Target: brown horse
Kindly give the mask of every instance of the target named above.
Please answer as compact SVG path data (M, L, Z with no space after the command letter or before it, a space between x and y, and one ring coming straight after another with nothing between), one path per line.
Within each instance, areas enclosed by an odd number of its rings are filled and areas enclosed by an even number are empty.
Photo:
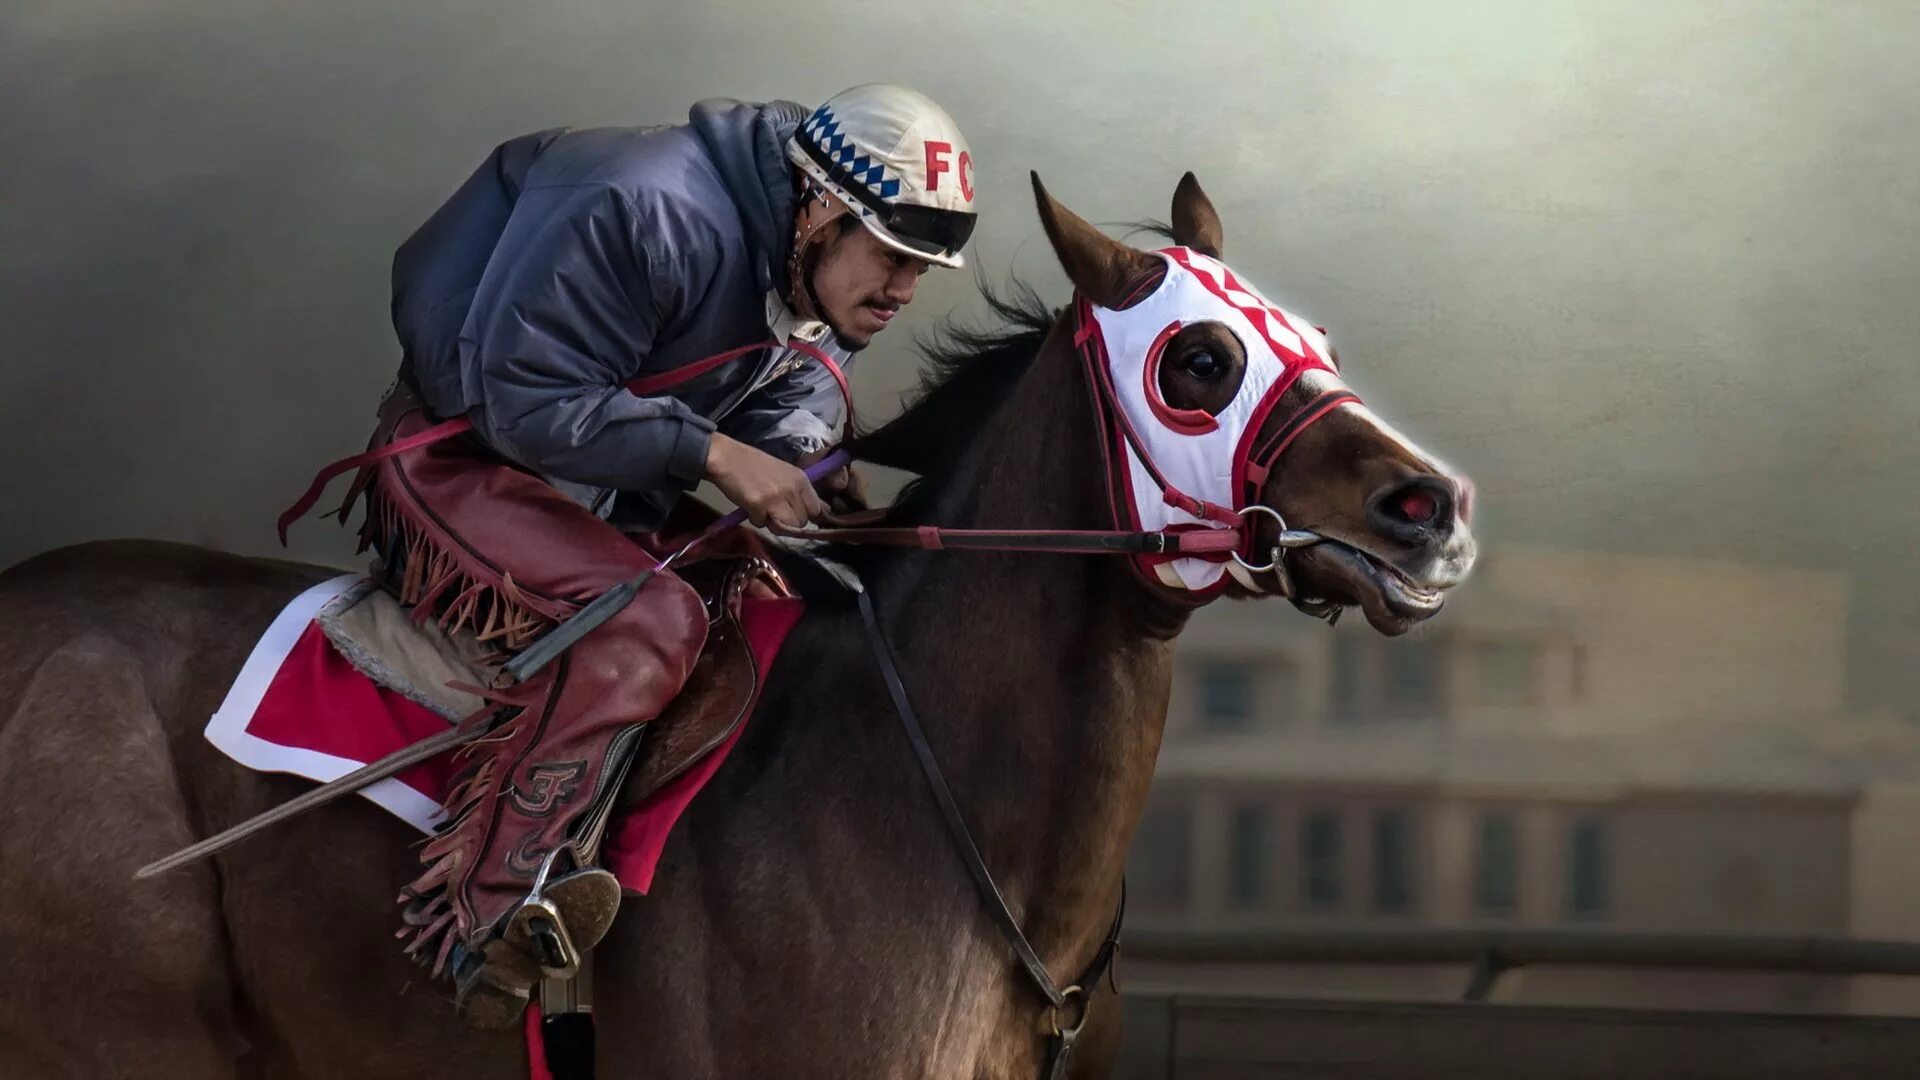
M447 985L427 980L393 945L392 896L416 868L405 828L357 798L334 804L182 871L135 884L134 868L301 792L304 782L245 770L212 750L200 732L256 637L291 596L334 571L151 542L112 542L52 551L0 575L0 1049L3 1077L525 1077L519 1033L472 1034L457 1026ZM790 638L744 739L681 824L650 896L632 900L597 954L597 1061L601 1077L1032 1077L1040 1067L1045 1009L983 908L911 756L852 604L831 591L819 594ZM1056 979L1084 969L1106 933L1160 742L1171 674L1171 643L1190 611L1113 557L845 550L872 591L905 682L995 876ZM1013 327L936 348L926 391L899 419L858 441L861 457L919 473L897 520L1013 529L1111 528L1108 462L1066 315L997 303ZM1295 602L1358 605L1379 631L1397 634L1432 613L1473 562L1464 482L1351 402L1306 429L1277 460L1260 493L1290 523L1328 538L1289 554ZM1079 294L1105 308L1123 307L1163 262L1102 235L1037 190L1043 223ZM1095 996L1074 1075L1106 1075L1117 1045L1118 999ZM1175 200L1173 236L1187 248L1218 252L1220 224L1190 179ZM1213 365L1244 363L1227 341L1206 368L1162 379L1172 405L1203 408ZM1275 578L1240 574L1228 587L1238 597L1280 591ZM1325 392L1305 379L1289 395Z

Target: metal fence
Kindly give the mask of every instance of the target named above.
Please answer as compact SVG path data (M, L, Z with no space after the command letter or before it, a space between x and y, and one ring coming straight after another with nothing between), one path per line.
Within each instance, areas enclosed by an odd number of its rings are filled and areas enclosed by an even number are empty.
M1467 966L1472 970L1460 1002L1329 1001L1240 995L1127 993L1125 1032L1115 1080L1466 1080L1785 1080L1798 1077L1871 1078L1920 1077L1920 1019L1641 1008L1486 1004L1484 1000L1503 971L1539 965L1844 976L1920 976L1920 944L1813 935L1612 932L1583 930L1405 929L1216 930L1137 927L1128 931L1123 954L1139 962L1187 965L1278 966L1300 965Z
M1749 971L1809 974L1920 976L1920 943L1866 940L1832 936L1501 929L1401 929L1200 930L1144 927L1128 929L1123 953L1133 959L1173 963L1249 965L1329 964L1384 965L1470 965L1473 971L1461 997L1469 1001L1483 1001L1503 972L1531 965Z

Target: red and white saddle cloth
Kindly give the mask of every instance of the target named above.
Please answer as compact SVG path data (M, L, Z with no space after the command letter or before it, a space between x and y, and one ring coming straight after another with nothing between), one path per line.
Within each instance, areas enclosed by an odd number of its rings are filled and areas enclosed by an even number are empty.
M204 732L210 742L235 761L259 771L288 773L323 783L427 737L445 731L457 710L436 709L365 674L338 649L319 620L326 611L369 591L363 575L348 574L320 583L293 598L260 638ZM671 827L728 755L747 725L743 721L719 747L608 827L601 860L629 892L647 892ZM431 833L440 818L441 796L456 764L445 755L364 788L360 794L422 832ZM739 618L762 683L778 649L802 613L803 602L795 598L744 599Z

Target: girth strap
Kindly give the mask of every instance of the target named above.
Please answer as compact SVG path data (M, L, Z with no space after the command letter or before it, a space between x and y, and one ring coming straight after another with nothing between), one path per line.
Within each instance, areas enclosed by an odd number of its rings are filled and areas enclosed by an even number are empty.
M929 784L956 847L990 915L1017 956L1035 986L1055 1011L1056 1038L1076 1034L1085 1017L1085 1001L1108 971L1118 947L1125 906L1124 880L1111 927L1093 960L1072 985L1063 990L1052 977L1020 927L984 861L915 713L865 586L855 593L869 642L915 756ZM1082 997L1080 1016L1064 1030L1059 1023L1059 1012L1070 1009L1075 993Z

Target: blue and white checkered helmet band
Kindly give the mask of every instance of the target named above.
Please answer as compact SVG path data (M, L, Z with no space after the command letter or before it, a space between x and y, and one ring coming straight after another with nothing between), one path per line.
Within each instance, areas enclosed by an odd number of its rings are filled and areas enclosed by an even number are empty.
M899 195L902 183L899 177L889 173L884 161L876 160L844 133L830 106L823 105L813 113L803 126L805 135L821 148L856 180L864 183L868 190L882 199L890 201Z

